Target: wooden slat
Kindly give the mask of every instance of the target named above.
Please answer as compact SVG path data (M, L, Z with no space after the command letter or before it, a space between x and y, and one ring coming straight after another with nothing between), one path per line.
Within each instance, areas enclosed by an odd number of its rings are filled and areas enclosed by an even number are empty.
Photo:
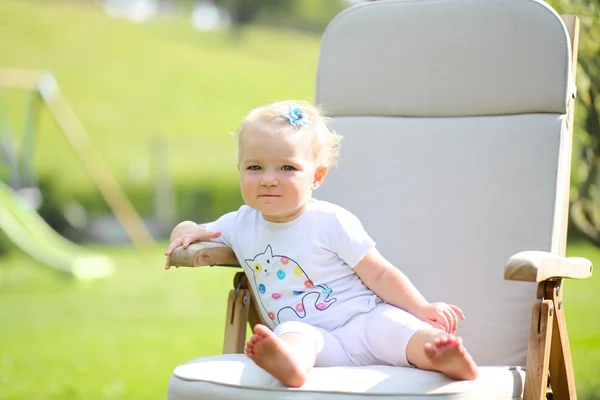
M569 217L570 199L570 174L572 153L573 127L575 107L575 92L574 96L570 98L567 111L567 124L569 132L564 139L566 145L564 149L563 159L564 165L560 168L565 169L563 177L563 187L558 189L562 191L562 204L560 204L560 213L561 223L560 227L558 249L553 249L561 255L566 255L567 236L567 232ZM572 77L572 81L575 85L576 79L578 52L579 30L579 20L577 16L573 15L563 15L561 17L566 26L571 44L571 58L572 66L571 71Z
M169 262L170 266L189 267L214 266L235 266L239 267L239 263L233 251L227 246L222 244L207 242L192 243L187 249L180 247L174 250L169 257Z
M249 304L250 293L248 289L241 289L235 294L236 290L232 289L229 294L227 304L227 309L225 325L225 334L223 348L223 354L244 353L244 348L246 336L246 327L248 322Z
M562 291L561 282L554 282L552 296L554 305L553 332L551 342L549 372L550 374L550 384L555 399L566 400L576 400L576 391L572 361L565 318L564 309L562 305Z
M552 278L559 278L582 279L589 278L592 273L592 264L589 260L579 257L570 257L568 258L545 252L539 251L526 251L514 255L509 260L504 272L504 279L509 280L537 282L542 282Z
M579 18L575 15L562 15L561 17L568 31L571 44L572 62L572 69L573 77L576 78L577 61L579 36L580 26Z
M551 311L553 307L551 300L545 300L542 302L536 302L532 308L531 321L526 368L526 375L524 393L524 400L545 400L548 378L548 373L550 350L550 339L552 334Z

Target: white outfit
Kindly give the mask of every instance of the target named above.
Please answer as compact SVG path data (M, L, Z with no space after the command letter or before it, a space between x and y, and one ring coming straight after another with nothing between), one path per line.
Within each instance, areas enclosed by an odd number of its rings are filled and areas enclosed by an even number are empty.
M357 217L342 207L323 201L312 199L303 213L292 221L281 223L266 222L261 213L245 205L207 225L208 231L218 231L223 234L213 241L226 244L233 249L248 278L263 318L278 335L287 332L303 333L314 340L318 366L386 364L395 365L407 365L404 348L416 330L427 324L398 308L384 303L377 295L365 286L353 269L375 245ZM389 352L394 348L400 351Z

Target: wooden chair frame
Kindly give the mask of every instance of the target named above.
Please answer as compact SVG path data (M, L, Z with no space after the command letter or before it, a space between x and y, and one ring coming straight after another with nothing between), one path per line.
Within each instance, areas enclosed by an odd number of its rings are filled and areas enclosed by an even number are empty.
M524 391L524 399L531 400L546 399L549 388L554 399L577 399L572 361L562 299L562 278L547 279L538 283L537 297L541 301L533 305L526 366L526 375ZM575 15L562 16L570 37L572 57L572 78L574 83L576 78L579 29L579 20ZM570 99L567 112L568 124L568 129L573 130L573 122L575 99L575 95ZM568 201L562 214L566 222L562 225L567 227L568 211ZM566 247L566 237L560 252L565 255Z
M579 258L570 258L537 252L524 252L512 257L505 269L505 280L512 280L538 282L537 299L532 308L526 368L526 375L523 399L528 400L543 400L550 397L559 400L576 400L576 391L561 289L564 277L579 279L591 276L592 268L590 261ZM223 353L243 353L248 323L252 329L258 323L264 323L256 306L257 302L249 288L246 276L240 271L235 274L232 288L228 297ZM185 249L179 248L170 256L170 265L191 267L208 266L220 266L239 267L239 263L234 254L228 247L211 243L196 243ZM570 36L573 60L572 72L574 80L577 64L577 56L579 29L579 20L575 15L562 16ZM575 98L575 94L569 101L567 116L568 128L572 129ZM564 255L566 247L566 227L563 233L560 254ZM568 203L562 213L565 227L568 216Z

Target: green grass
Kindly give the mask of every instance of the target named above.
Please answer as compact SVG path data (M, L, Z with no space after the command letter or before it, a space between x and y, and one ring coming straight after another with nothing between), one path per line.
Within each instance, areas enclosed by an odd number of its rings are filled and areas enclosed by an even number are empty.
M184 269L165 271L161 269L161 248L152 249L152 263L143 266L132 250L114 249L110 251L119 265L116 276L106 280L76 283L60 277L24 258L14 257L0 259L1 282L0 291L0 399L164 399L167 381L174 366L199 355L220 353L226 294L231 285L232 270L223 268L198 270Z
M123 185L151 184L155 172L153 162L160 158L174 179L196 182L232 180L236 173L233 143L229 135L251 108L271 101L290 98L313 99L318 47L318 37L251 27L237 43L226 32L204 33L194 31L186 18L176 16L141 25L106 17L95 2L4 0L0 2L0 67L51 70L96 148ZM43 113L38 138L36 160L42 174L61 178L56 183L58 192L91 191L94 187L48 114ZM11 124L17 128L22 120L22 95L9 93ZM164 137L169 144L161 146L159 156L153 155L153 145L158 137Z
M231 286L233 270L225 268L181 269L166 271L162 269L162 247L150 250L147 264L141 264L132 249L108 249L119 265L116 275L109 279L86 283L66 280L18 255L0 259L1 285L0 290L0 399L164 399L167 382L174 366L198 356L217 354L221 351L226 295ZM582 399L595 390L600 390L597 379L600 371L600 325L591 302L600 288L600 278L596 276L586 281L570 281L565 284L565 304L577 385ZM569 254L588 257L600 266L600 251L586 244L572 244L569 249Z
M581 399L598 399L600 395L600 320L597 316L598 305L595 297L600 290L600 274L597 269L600 265L600 249L589 244L579 243L573 243L568 246L567 255L587 258L592 261L596 269L595 275L588 279L580 281L565 281L564 286L563 298L575 373L576 383Z

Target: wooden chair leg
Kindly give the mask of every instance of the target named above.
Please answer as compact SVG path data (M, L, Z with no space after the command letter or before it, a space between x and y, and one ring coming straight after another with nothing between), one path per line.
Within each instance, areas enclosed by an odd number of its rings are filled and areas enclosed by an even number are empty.
M529 340L526 369L526 375L524 391L524 400L545 400L548 380L548 371L550 355L550 348L553 325L551 320L553 313L553 304L551 300L543 300L535 303L532 309L532 322L530 327Z
M548 387L551 387L552 399L561 400L576 400L576 392L570 348L562 300L562 279L540 282L538 289L538 302L533 306L526 369L524 400L545 400Z
M251 295L247 286L247 282L243 272L237 272L234 278L234 289L230 291L227 304L227 312L225 330L225 335L223 347L223 354L240 353L244 353L244 348L246 336L246 328L248 321Z
M554 305L553 332L551 343L549 371L550 375L550 385L552 389L554 399L561 400L576 400L576 390L570 349L562 299L562 288L561 281L555 281L552 286L552 298Z

